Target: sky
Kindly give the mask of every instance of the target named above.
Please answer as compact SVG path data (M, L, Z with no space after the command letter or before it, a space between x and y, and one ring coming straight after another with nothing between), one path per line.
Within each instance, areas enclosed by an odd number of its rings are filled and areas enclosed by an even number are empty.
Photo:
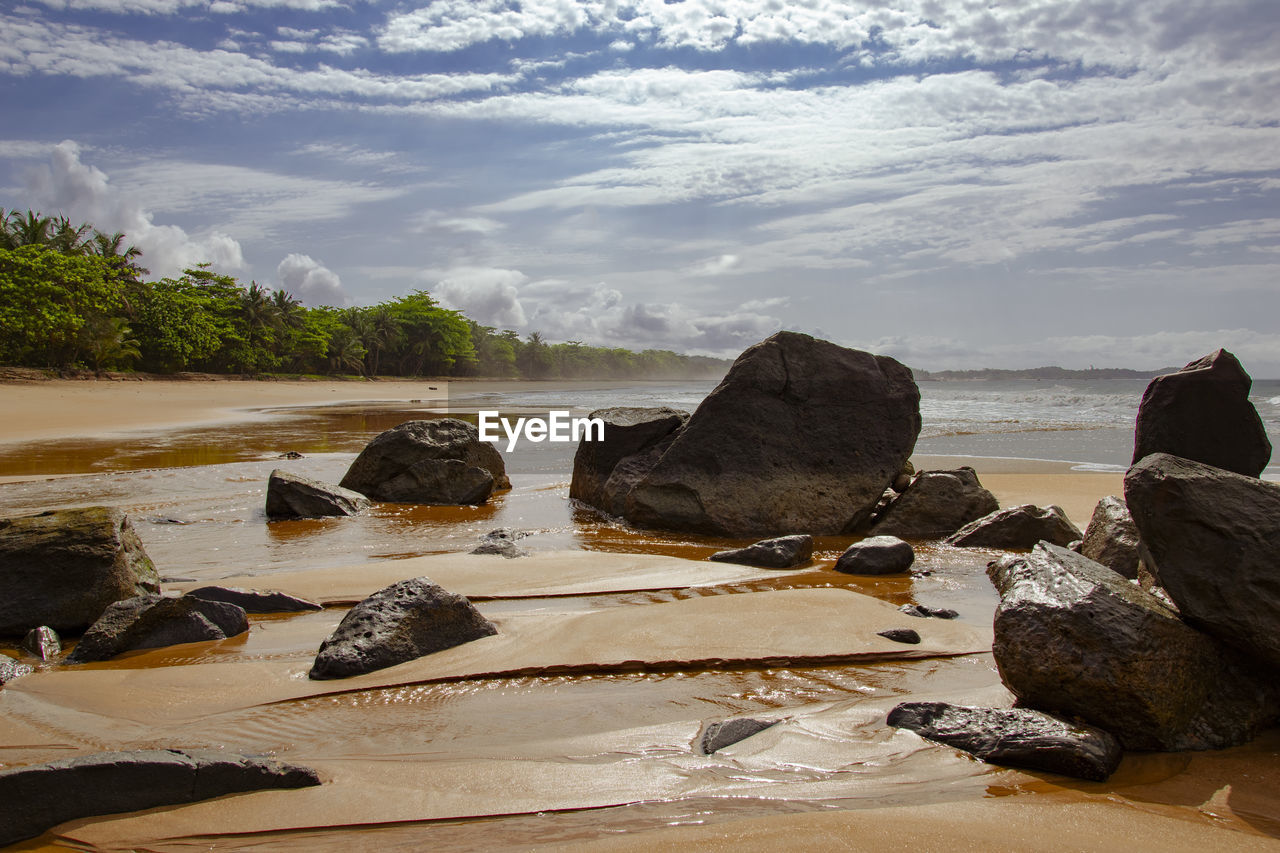
M887 0L583 0L418 0L3 0L0 16L0 207L57 213L129 236L156 278L204 261L239 279L287 289L310 305L370 305L420 288L485 324L559 340L730 356L784 327L895 357L914 368L1176 366L1225 346L1257 377L1280 377L1280 2L1273 0Z

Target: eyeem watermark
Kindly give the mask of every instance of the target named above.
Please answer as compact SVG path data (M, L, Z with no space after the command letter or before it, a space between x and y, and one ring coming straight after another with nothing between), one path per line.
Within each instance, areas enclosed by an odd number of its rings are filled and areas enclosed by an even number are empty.
M514 422L500 416L498 411L478 411L479 440L500 442L499 427L504 431L507 441L506 452L511 452L520 438L537 443L546 440L554 442L604 441L604 423L602 419L582 417L572 418L568 410L551 410L546 419L537 417L517 417Z

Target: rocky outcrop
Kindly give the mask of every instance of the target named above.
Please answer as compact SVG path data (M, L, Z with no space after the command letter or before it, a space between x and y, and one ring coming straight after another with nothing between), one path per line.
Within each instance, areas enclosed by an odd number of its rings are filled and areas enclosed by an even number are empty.
M497 633L496 627L481 615L464 596L450 593L423 576L398 582L375 593L351 609L330 637L322 643L309 675L313 679L345 678L398 664Z
M1062 547L1082 538L1083 534L1067 517L1064 511L1056 505L1042 507L1029 504L1003 509L981 518L963 527L944 541L958 547L981 547L1011 549L1030 549L1042 540Z
M746 739L777 724L780 720L765 720L749 718L737 718L729 720L717 721L706 724L700 732L696 740L696 751L703 755L710 755L721 749Z
M214 586L206 586L187 591L186 596L238 606L248 613L273 613L318 611L324 609L320 604L296 597L283 592L272 590L252 590Z
M999 510L999 503L995 496L981 485L973 468L964 467L954 470L921 472L911 479L904 490L879 515L872 528L874 534L920 539L939 538L951 535L965 525Z
M716 552L708 558L713 561L726 562L765 568L784 569L800 566L811 560L813 549L813 540L811 536L801 534L780 537L760 541L743 548Z
M368 499L356 491L327 484L280 469L271 472L268 482L265 511L269 520L303 519L336 516L354 516L369 505Z
M101 506L44 512L33 516L0 519L0 630L0 635L21 636L42 624L60 631L82 631L94 622L108 605L120 600L160 589L157 573L126 514L119 509Z
M42 661L49 661L58 657L62 649L62 643L58 633L48 626L40 626L28 632L21 642L22 649Z
M663 450L670 445L669 438L684 425L689 416L687 412L666 407L618 407L590 412L589 418L601 420L604 425L603 440L581 441L575 456L570 492L571 497L615 515L623 515L626 496L637 481L652 468L661 454L654 455L647 452L663 442ZM607 490L606 486L616 470L619 475ZM642 459L648 459L649 465L642 465Z
M1135 432L1134 464L1153 453L1166 453L1249 476L1258 476L1268 464L1272 449L1259 415L1248 397L1252 381L1233 354L1221 349L1187 365L1177 372L1157 377L1148 386L1141 401Z
M740 537L781 535L790 533L835 534L851 530L867 519L883 492L911 454L920 427L919 392L908 369L893 359L845 348L793 332L781 332L743 352L722 382L701 404L655 464L626 495L624 517L639 526Z
M31 673L33 671L31 666L19 662L11 658L6 655L0 654L0 686L15 679Z
M1114 736L1096 727L1071 722L1031 709L974 708L938 702L910 702L898 705L888 716L888 725L909 730L927 739L961 750L989 763L1046 772L1095 781L1104 781L1115 771L1122 757L1122 748Z
M1280 485L1167 454L1151 454L1132 467L1125 477L1125 494L1151 563L1148 567L1189 624L1276 667L1280 667Z
M834 567L838 571L849 574L878 575L898 573L907 571L914 561L914 551L909 543L892 536L874 536L852 544L842 553Z
M1084 556L1107 567L1129 579L1137 579L1141 556L1139 535L1125 502L1117 496L1106 496L1096 506L1085 532L1079 551Z
M0 801L6 805L0 812L0 846L35 837L58 824L77 818L142 810L162 806L194 802L229 794L272 789L292 789L320 785L320 778L311 769L267 759L211 750L142 750L93 754L46 763L0 770Z
M993 651L1002 679L1022 705L1085 721L1113 733L1126 748L1149 750L1193 750L1226 747L1243 743L1276 718L1277 700L1274 678L1259 672L1244 659L1183 622L1161 602L1111 570L1064 548L1042 543L1026 556L1009 555L991 563L988 572L1001 597L994 620Z
M144 595L111 604L83 636L66 660L69 665L106 660L128 651L162 647L186 643L220 640L243 633L249 629L245 610L235 605L187 596L172 598L155 595Z
M479 544L468 553L483 555L496 555L511 559L529 555L528 551L516 544L521 539L527 535L523 532L514 530L510 528L498 528L483 535Z
M445 505L473 505L485 502L493 491L510 489L501 454L492 444L480 441L476 426L457 419L408 421L380 434L369 443L349 468L339 485L377 501Z

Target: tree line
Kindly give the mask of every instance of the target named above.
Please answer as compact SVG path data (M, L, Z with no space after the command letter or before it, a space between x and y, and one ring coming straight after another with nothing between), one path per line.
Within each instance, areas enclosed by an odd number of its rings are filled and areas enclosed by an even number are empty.
M209 373L392 376L481 376L523 378L719 378L729 366L725 360L655 350L635 351L569 342L549 343L536 331L527 336L478 324L457 311L442 307L423 289L368 307L306 307L284 289L269 290L252 281L246 285L203 264L185 271L181 277L146 280L150 272L139 264L142 253L121 233L106 234L87 224L73 225L67 218L0 209L0 364L54 369L133 370L161 373L192 371Z

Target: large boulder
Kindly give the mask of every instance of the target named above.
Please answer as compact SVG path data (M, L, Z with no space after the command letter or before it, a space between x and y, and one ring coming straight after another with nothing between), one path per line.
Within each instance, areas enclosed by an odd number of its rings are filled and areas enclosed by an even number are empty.
M1153 453L1167 453L1249 476L1258 476L1268 464L1272 449L1260 417L1248 398L1252 380L1233 354L1221 349L1189 364L1175 373L1159 376L1150 383L1143 396L1136 421L1134 463Z
M667 407L619 407L594 411L588 417L604 422L603 439L581 441L575 456L569 496L615 515L621 515L626 494L634 483L629 483L624 489L618 486L624 481L620 479L606 496L606 484L619 464L631 457L641 455L680 429L690 416L687 412Z
M848 574L871 575L893 574L907 571L914 561L914 550L910 544L896 537L890 536L873 536L852 544L840 555L834 567L837 571Z
M162 647L186 643L219 640L238 635L249 629L245 610L235 605L187 596L172 598L155 595L144 595L111 604L83 636L66 660L69 665L106 660L128 651Z
M739 537L780 535L792 533L837 534L854 529L868 517L884 491L909 457L920 429L919 392L910 371L894 359L845 348L793 332L781 332L743 352L723 380L700 405L662 456L625 497L625 519L641 526Z
M250 613L273 613L318 611L324 609L320 604L276 590L252 590L233 587L205 586L188 591L185 596L235 605Z
M159 590L159 577L127 515L117 508L99 506L52 511L0 521L0 635L23 636L32 628L45 624L61 632L83 632L112 602Z
M345 678L398 664L497 633L496 627L479 613L467 598L447 591L424 577L399 581L375 593L352 608L331 635L321 645L309 675L313 679Z
M1244 659L1188 625L1162 603L1110 569L1064 548L1041 542L1029 555L1008 555L991 563L987 571L1001 597L994 620L993 653L1003 681L1022 705L1090 723L1113 733L1127 749L1171 751L1220 748L1244 743L1277 716L1277 690L1274 681Z
M369 505L369 500L363 495L353 490L331 485L280 469L271 472L267 485L265 512L269 520L303 519L336 516L354 516Z
M1033 709L976 708L937 702L911 702L898 705L890 712L887 721L890 726L907 729L925 738L969 753L989 763L1048 772L1095 781L1104 781L1115 771L1122 757L1122 747L1113 735L1096 727L1070 722Z
M969 523L1000 509L998 499L980 484L976 472L969 466L953 470L923 471L910 480L905 489L881 513L871 529L874 534L920 539L941 538L950 535Z
M340 483L342 488L356 491L376 501L448 505L470 505L484 503L493 491L511 488L501 455L491 443L480 441L477 427L454 417L432 420L409 421L380 434L369 443L352 464Z
M1126 578L1137 580L1141 545L1137 529L1125 502L1117 496L1107 496L1098 501L1083 537L1079 552L1084 556L1110 568Z
M784 569L796 567L810 561L814 545L812 536L799 534L763 540L742 548L716 552L708 558L713 561L733 563L772 569Z
M945 543L959 547L980 547L1010 549L1029 549L1041 541L1064 546L1081 539L1083 534L1067 517L1064 511L1056 505L1044 507L1027 504L1002 509L969 523L945 539Z
M0 801L6 805L0 812L0 846L35 837L63 822L84 817L134 811L203 800L228 794L271 789L292 789L320 785L320 778L310 769L269 759L211 750L159 750L96 753L47 763L0 770Z
M1125 477L1125 495L1151 564L1147 566L1173 601L1186 621L1226 643L1250 652L1274 667L1280 667L1280 485L1167 454L1151 454L1132 467Z

